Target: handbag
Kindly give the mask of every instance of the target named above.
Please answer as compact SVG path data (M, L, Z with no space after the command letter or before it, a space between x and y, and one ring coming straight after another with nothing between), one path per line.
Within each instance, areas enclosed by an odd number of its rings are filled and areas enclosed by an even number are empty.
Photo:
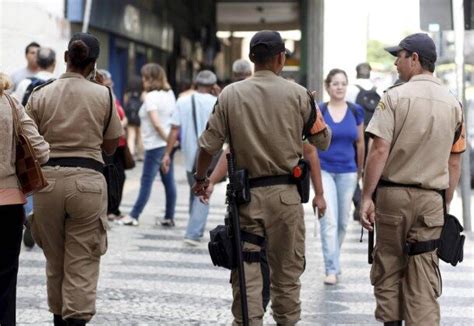
M22 127L17 108L12 99L7 93L5 95L12 109L13 125L14 133L16 141L16 158L15 162L16 170L16 174L20 184L21 190L26 196L28 196L42 189L48 185L35 154L33 147L31 144Z
M124 167L126 170L134 168L136 164L134 159L127 144L124 146L123 153L123 157Z
M223 149L220 149L213 157L208 169L207 174L209 177L212 173L212 172L215 168L219 160L219 159L223 152ZM196 109L194 93L191 97L192 103L192 111L193 121L196 138L198 141L199 137L197 126L196 111ZM194 173L196 170L197 160L199 152L199 144L197 147L198 149L192 171ZM218 182L224 182L226 178L224 177L223 179Z

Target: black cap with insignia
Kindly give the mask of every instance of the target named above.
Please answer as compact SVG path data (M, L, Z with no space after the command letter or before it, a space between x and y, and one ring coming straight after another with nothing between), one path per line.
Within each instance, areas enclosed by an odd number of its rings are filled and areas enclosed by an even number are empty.
M434 42L428 34L422 33L416 33L410 35L406 37L400 42L398 46L394 46L385 48L385 50L396 57L401 50L406 50L412 52L416 52L420 56L434 63L435 63L437 58L436 47Z

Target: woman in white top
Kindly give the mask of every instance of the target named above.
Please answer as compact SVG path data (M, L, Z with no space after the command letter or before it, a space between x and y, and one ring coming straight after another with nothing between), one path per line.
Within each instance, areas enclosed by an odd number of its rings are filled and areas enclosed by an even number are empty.
M130 214L118 221L119 224L138 226L138 219L150 197L153 182L158 172L160 173L162 182L164 186L166 194L166 207L164 219L160 223L165 226L174 226L174 216L176 200L176 188L174 178L173 163L168 174L163 174L160 168L163 156L165 152L167 143L166 141L171 128L170 121L172 115L175 109L176 101L175 96L167 80L166 74L163 68L159 65L155 63L150 63L143 66L141 71L143 86L146 93L144 97L144 102L140 110L139 114L141 121L141 131L145 153L139 194L137 199Z

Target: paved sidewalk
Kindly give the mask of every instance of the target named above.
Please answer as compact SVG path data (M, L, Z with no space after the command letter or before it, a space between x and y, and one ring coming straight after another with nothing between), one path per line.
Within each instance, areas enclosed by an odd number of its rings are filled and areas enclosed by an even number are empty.
M230 325L232 320L230 309L231 301L231 291L229 283L229 272L225 269L213 267L207 251L208 231L201 246L193 248L182 243L188 216L187 202L189 194L184 172L178 153L176 168L176 178L178 186L178 203L176 211L176 228L168 229L155 226L155 218L162 216L164 209L163 187L158 180L155 184L151 199L141 218L139 227L112 226L109 236L109 250L102 260L98 291L97 314L89 325ZM369 278L370 267L367 263L367 242L359 243L360 228L357 222L351 223L342 249L342 272L339 283L332 287L323 285L323 263L319 235L315 236L315 219L310 206L305 204L307 236L306 246L307 268L302 278L302 320L298 325L379 325L372 316L375 305ZM455 268L441 262L443 281L443 294L440 300L443 325L474 325L474 265L473 234L470 233L465 245L465 261ZM20 325L52 325L52 314L48 312L45 282L44 256L37 246L30 250L22 249L18 283L17 320ZM138 164L134 170L128 172L122 208L125 213L130 211L137 194L142 165ZM207 231L222 222L225 211L224 200L225 184L217 186L211 204L211 210L207 226ZM270 310L265 317L265 324L274 325Z

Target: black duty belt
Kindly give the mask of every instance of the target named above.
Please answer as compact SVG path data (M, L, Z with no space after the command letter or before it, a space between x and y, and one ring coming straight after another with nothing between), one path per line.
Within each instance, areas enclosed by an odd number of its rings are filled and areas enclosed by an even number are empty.
M47 163L44 164L44 166L50 166L73 167L78 167L91 169L99 172L103 173L104 164L96 160L90 158L74 157L63 157L61 158L50 158Z
M444 196L444 190L435 189L427 188L423 188L418 185L414 184L405 184L397 183L380 179L382 180L379 180L377 187L397 187L414 188L423 190L434 191L438 193L442 196Z
M253 178L249 179L249 184L250 188L262 187L278 185L293 184L295 184L295 182L291 175L281 175L277 176L269 176Z

